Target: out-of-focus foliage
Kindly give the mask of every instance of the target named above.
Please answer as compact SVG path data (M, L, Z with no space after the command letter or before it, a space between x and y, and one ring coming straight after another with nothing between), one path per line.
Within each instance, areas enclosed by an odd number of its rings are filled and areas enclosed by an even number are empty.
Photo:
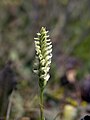
M22 116L24 113L23 103L23 99L22 98L18 92L13 92L13 94L14 95L10 96L9 100L10 99L12 105L11 108L11 112L10 110L11 114L10 112L10 118L14 119L18 119L18 118L22 117Z
M70 105L66 105L64 109L64 120L68 120L66 119L71 120L76 119L74 118L78 115L76 115L77 111L76 113L77 109L76 108ZM72 112L71 113L71 111L72 111Z
M34 58L34 47L33 40L34 36L38 29L42 26L47 26L51 33L51 39L52 37L54 51L53 52L54 56L53 58L55 65L56 63L58 74L64 63L62 62L65 61L67 57L72 55L75 56L80 59L84 63L83 66L85 70L85 71L89 71L90 67L89 63L90 55L89 44L90 44L89 40L90 36L89 34L90 28L90 19L89 10L90 12L89 4L90 4L89 0L78 0L80 1L74 0L56 0L58 1L51 0L47 1L47 0L40 1L42 0L26 0L28 1L23 0L17 1L7 0L5 3L5 0L1 0L0 5L0 17L1 15L0 24L0 61L1 67L5 61L9 59L15 60L17 68L17 71L22 79L26 79L28 80L32 79L32 70L31 72L32 66L32 62ZM58 13L59 10L59 15Z
M34 49L33 40L35 33L42 26L47 26L51 33L51 37L53 42L54 48L53 54L54 54L53 60L55 60L55 63L57 67L58 72L62 70L61 69L64 63L63 62L66 58L67 57L71 55L78 57L84 64L85 71L89 71L90 67L89 62L90 57L89 50L90 41L89 43L90 34L89 36L90 26L90 20L89 9L90 11L89 4L89 0L78 0L80 1L74 0L63 0L63 2L60 0L55 1L53 0L48 0L50 1L45 0L41 1L42 0L29 0L27 1L21 0L18 2L17 0L11 1L13 0L4 0L0 1L0 17L1 15L0 24L0 64L2 65L7 59L11 59L15 61L16 63L17 72L22 79L32 79L32 73L31 71L32 67L32 63L34 56Z
M37 92L37 80L36 76L33 75L32 69L35 53L34 45L34 41L33 38L34 38L37 31L43 26L47 27L50 32L50 35L52 40L53 48L53 60L51 70L51 74L50 85L52 85L47 87L56 87L59 80L59 77L63 74L67 60L68 58L73 56L74 57L78 59L78 60L81 64L81 68L79 72L80 73L79 77L82 78L85 74L90 73L90 41L90 0L1 0L0 3L0 68L2 68L5 63L9 60L13 60L16 67L16 71L18 78L18 82L21 84L18 84L18 89L21 94L22 97L23 95L24 108L28 110L31 106L29 101L33 100L33 99ZM35 106L38 106L37 103L38 100L35 99Z

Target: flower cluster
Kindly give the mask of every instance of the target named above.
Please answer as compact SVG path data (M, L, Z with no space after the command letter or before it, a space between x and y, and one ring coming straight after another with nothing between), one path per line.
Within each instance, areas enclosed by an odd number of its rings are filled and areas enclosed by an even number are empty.
M52 54L52 46L51 42L49 38L48 31L46 31L46 30L43 26L40 31L40 33L37 33L37 38L34 38L35 42L36 57L36 59L34 65L35 67L34 72L38 74L39 78L39 84L40 88L44 89L45 85L46 87L47 81L48 81L50 76L49 73L50 66L51 62Z

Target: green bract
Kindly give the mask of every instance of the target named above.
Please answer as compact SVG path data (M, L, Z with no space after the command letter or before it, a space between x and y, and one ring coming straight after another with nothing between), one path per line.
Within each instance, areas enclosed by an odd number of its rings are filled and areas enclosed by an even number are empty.
M44 89L45 85L46 87L47 81L48 81L50 76L49 73L50 66L51 62L52 54L52 46L51 42L49 38L48 31L46 31L46 30L43 26L40 31L40 33L37 33L37 38L34 38L35 42L36 57L34 65L35 68L34 71L37 75L38 73L39 78L39 82L40 88Z

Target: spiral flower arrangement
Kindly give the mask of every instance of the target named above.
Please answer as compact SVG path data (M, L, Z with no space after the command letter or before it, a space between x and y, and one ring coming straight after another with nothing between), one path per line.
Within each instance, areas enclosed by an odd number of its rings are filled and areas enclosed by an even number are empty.
M44 120L43 109L43 93L44 89L47 84L48 81L50 77L49 72L51 63L52 53L52 44L49 38L48 31L46 31L46 28L42 27L39 33L37 33L37 38L34 38L35 42L35 47L36 53L34 67L34 72L38 75L39 79L40 95L40 106L41 120Z

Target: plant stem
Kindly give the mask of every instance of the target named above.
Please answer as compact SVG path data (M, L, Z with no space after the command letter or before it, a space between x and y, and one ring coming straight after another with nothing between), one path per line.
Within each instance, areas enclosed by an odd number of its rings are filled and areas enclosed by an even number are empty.
M40 89L40 120L46 120L44 119L44 115L43 104L43 91L44 90Z
M9 120L10 116L11 109L12 105L12 101L14 92L14 90L13 90L10 96L8 106L6 116L6 120Z

